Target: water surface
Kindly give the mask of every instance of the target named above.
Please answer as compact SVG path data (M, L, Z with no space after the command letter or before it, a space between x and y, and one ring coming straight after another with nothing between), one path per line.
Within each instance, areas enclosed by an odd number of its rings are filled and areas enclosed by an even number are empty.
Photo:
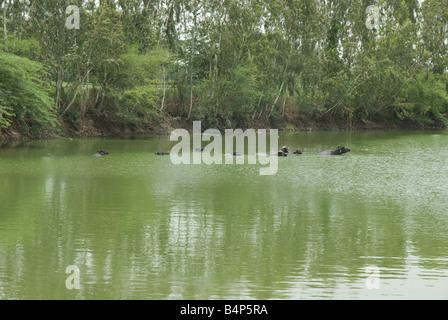
M173 165L169 156L154 156L155 151L169 151L173 144L167 136L114 139L84 139L29 142L2 146L0 150L0 299L448 299L448 131L373 131L369 132L322 132L281 134L279 144L302 149L304 154L279 158L277 175L259 176L259 165ZM66 268L74 264L80 269L80 289L66 289ZM314 156L317 151L334 148L339 145L350 147L353 151L342 156ZM379 271L379 288L369 286L372 276L369 267ZM107 149L111 155L101 158L90 157L99 149Z

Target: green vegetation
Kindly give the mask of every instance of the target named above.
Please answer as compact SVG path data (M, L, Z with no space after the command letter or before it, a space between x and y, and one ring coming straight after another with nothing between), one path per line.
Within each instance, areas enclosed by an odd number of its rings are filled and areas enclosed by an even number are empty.
M42 133L42 126L52 129L56 129L56 121L54 107L54 100L51 96L49 88L49 82L44 79L48 76L42 64L13 54L0 51L0 127L8 127L13 119L19 124L23 132L32 131L33 135L37 135Z
M0 0L0 130L15 122L25 133L34 134L30 128L57 130L56 119L75 127L86 121L134 129L147 129L164 120L176 120L179 124L201 119L207 128L268 126L299 129L305 121L316 124L335 123L339 126L350 128L361 123L374 123L389 126L446 126L448 122L448 0L396 0L375 2L379 9L378 29L366 27L368 1L314 0L221 0L130 0L78 1L56 0ZM65 11L68 5L77 5L80 9L80 29L68 29L65 24L69 15Z

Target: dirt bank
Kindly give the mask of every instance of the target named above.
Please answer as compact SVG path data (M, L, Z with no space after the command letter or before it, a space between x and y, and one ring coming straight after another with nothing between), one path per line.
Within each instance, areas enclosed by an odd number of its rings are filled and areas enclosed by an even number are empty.
M8 128L0 131L0 140L19 140L23 141L37 139L81 138L92 137L113 137L136 134L154 134L158 135L169 134L174 130L178 128L184 128L191 132L192 128L193 120L186 119L182 121L165 114L139 126L127 125L117 122L107 122L102 119L86 116L77 123L72 123L64 119L59 119L59 127L55 131L47 130L40 131L37 135L30 130L23 130L16 123L12 123ZM409 129L446 128L445 124L439 123L433 125L423 126L415 123L405 122L377 122L362 119L356 122L347 119L337 118L323 118L315 119L303 113L286 111L281 122L272 124L270 119L261 117L253 118L250 126L240 129L255 128L253 129L276 128L282 132L319 131L362 130L397 129ZM208 129L203 126L203 130Z

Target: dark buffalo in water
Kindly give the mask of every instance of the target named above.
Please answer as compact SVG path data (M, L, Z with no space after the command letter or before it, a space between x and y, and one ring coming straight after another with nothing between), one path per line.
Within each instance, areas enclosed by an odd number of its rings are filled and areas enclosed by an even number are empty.
M343 154L351 151L352 150L343 146L338 146L338 148L334 150L326 150L316 154L317 155L341 155Z
M94 157L101 157L105 156L109 154L109 152L104 150L98 150L97 153L92 155Z
M279 150L277 155L280 156L286 156L291 153L289 150L290 149L286 146L284 146Z

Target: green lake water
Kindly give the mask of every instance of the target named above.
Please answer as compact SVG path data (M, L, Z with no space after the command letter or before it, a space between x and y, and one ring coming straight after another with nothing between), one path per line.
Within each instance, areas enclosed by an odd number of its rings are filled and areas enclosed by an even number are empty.
M0 299L350 299L448 299L448 131L368 131L364 132L320 132L280 134L279 144L302 149L303 154L279 158L277 175L259 176L259 165L174 165L168 156L155 156L155 151L168 151L175 143L165 136L112 139L77 139L4 144L0 149ZM78 266L80 289L69 289L65 282L71 274L66 272L67 266ZM315 156L316 152L334 148L340 144L353 150L341 156ZM100 148L111 153L103 158L90 157Z

